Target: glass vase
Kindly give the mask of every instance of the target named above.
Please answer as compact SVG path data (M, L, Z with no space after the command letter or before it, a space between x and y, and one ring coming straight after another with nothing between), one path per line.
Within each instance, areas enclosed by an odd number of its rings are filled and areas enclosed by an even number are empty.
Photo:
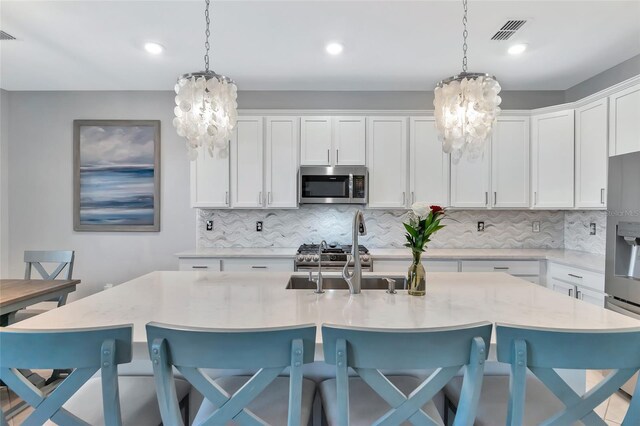
M413 261L408 270L407 280L407 284L408 294L415 296L424 296L426 293L426 274L425 269L421 261L421 254L414 253Z

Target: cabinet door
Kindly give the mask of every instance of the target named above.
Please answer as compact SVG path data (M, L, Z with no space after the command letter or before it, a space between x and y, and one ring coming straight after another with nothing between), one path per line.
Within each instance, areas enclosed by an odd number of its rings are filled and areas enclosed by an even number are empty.
M561 293L570 297L575 298L576 290L575 286L558 280L552 279L550 283L551 289L556 292Z
M609 97L610 105L610 116L609 120L610 138L610 155L618 155L627 153L640 151L640 83Z
M332 164L331 151L331 143L332 133L331 129L332 121L331 117L301 117L301 131L300 135L301 139L301 165L312 165L329 166Z
M451 164L451 205L455 207L465 207L470 208L489 207L490 203L489 195L490 187L490 141L486 141L486 145L485 152L482 158L474 160L469 160L464 156L460 160L458 164Z
M529 117L500 117L494 128L491 147L492 155L492 169L491 182L492 186L491 201L492 206L498 208L528 208L530 204L529 189L529 162L530 142Z
M574 110L568 110L535 116L532 117L532 173L533 207L542 209L559 208L571 208L574 204Z
M575 159L576 171L576 200L576 207L585 208L606 208L607 171L608 159L608 122L607 99L605 98L591 103L576 110L576 155ZM640 109L637 116L640 117Z
M190 169L191 197L191 206L199 208L224 208L229 207L229 157L225 158L211 157L205 147L198 148L198 156L196 160L191 162Z
M267 193L266 200L268 208L297 208L297 181L299 134L298 117L267 117L266 122L266 151L265 155L266 165L266 188Z
M444 153L435 128L435 119L431 117L411 117L410 122L410 195L409 204L419 200L443 206L449 206L450 162L450 156Z
M232 139L230 151L231 169L232 207L239 208L258 208L263 206L263 117L239 117Z
M367 161L369 173L369 207L376 208L405 208L407 201L407 121L405 117L368 117L367 144Z
M605 304L605 294L587 288L581 287L577 287L576 297L579 299L591 304L604 308Z
M333 117L333 141L335 160L334 165L360 165L364 166L366 162L366 139L365 135L366 121L365 117Z

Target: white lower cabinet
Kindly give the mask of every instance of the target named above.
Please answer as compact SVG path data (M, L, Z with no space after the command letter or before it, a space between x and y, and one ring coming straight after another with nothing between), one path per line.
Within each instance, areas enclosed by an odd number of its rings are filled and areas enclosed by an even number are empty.
M604 287L604 274L597 273L573 267L549 262L548 268L547 286L553 290L598 306L604 307L605 298Z
M461 263L461 272L504 272L536 284L540 284L540 278L541 265L539 261L535 260L463 260Z
M294 263L293 259L269 258L229 258L221 260L221 270L227 272L273 272L277 271L286 272L294 272Z
M206 258L179 258L179 271L194 271L215 272L219 272L221 269L221 263L220 259Z
M373 272L397 272L406 273L412 261L409 257L405 259L391 260L373 260ZM459 268L457 260L437 260L423 259L423 264L427 273L432 272L458 272Z

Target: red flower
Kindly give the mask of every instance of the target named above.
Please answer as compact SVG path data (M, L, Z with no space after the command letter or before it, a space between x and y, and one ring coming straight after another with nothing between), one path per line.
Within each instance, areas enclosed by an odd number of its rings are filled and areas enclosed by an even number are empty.
M441 206L435 205L431 205L430 207L431 211L435 214L439 213L443 213L444 211L444 210Z

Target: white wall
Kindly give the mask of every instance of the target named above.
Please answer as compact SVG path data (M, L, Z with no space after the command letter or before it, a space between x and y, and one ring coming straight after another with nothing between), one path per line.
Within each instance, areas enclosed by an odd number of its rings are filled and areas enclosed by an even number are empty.
M9 102L10 93L4 90L0 90L0 278L5 278L7 275L9 256L8 243L9 245L8 222L8 160Z
M19 278L23 273L23 251L29 249L72 249L76 251L76 262L74 276L82 280L82 284L70 300L101 290L105 283L119 283L154 270L177 269L174 253L195 247L196 214L189 206L189 166L182 139L177 136L172 126L173 110L173 95L169 92L11 92L9 103L9 181L9 271L8 275ZM161 119L161 190L161 233L93 233L73 231L73 169L73 119Z

